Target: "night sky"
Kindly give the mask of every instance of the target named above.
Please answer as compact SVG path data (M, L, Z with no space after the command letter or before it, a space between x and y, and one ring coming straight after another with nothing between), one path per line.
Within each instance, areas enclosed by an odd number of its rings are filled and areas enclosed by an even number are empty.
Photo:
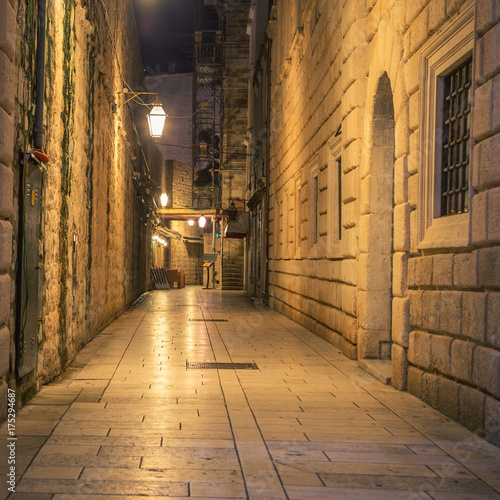
M192 70L189 53L193 39L195 14L195 7L199 0L133 0L135 9L144 69L151 74L162 72L168 72L168 64L172 61L177 62L179 72Z

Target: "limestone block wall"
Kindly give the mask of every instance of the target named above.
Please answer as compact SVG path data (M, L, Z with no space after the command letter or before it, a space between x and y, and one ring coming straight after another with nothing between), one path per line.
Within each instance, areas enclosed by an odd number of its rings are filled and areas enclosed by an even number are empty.
M169 239L170 250L169 254L170 258L169 267L182 269L185 273L185 281L186 285L190 285L201 284L202 276L202 264L203 244L199 243L180 241ZM166 160L165 165L169 185L171 185L172 201L172 207L176 207L183 208L192 206L193 169L191 165L171 160ZM189 226L187 221L172 221L170 224L171 229L180 233L184 236L189 237L197 238L201 237L201 232L196 221L194 226Z
M5 420L7 413L7 385L10 368L10 359L12 328L10 321L10 314L11 292L14 288L14 283L9 273L11 264L12 248L12 234L13 230L11 217L13 209L13 173L12 169L13 153L12 145L15 127L13 118L14 112L15 78L15 46L17 27L14 7L16 2L3 0L0 3L0 421Z
M244 143L247 131L248 81L248 65L249 43L246 33L246 28L250 4L249 0L241 1L225 0L225 15L224 76L222 92L223 105L222 128L222 170L221 174L222 182L221 204L224 209L228 207L234 198L243 199L246 186L246 147Z
M494 2L433 0L417 3L402 0L329 2L325 0L278 1L270 16L276 24L272 58L270 217L270 304L339 347L353 359L385 360L391 365L393 386L412 393L495 444L499 444L500 360L498 291L500 285L497 210L498 170L495 158L500 127L494 103L498 96L498 5ZM444 217L438 213L440 175L436 175L442 139L438 100L449 75L471 56L473 73L469 91L471 136L463 160L467 164L470 150L468 208Z
M0 320L10 331L11 356L8 377L19 389L19 398L26 398L43 384L58 375L74 358L79 349L126 308L147 288L151 255L151 226L144 217L133 180L134 172L146 173L133 124L134 109L120 105L124 99L117 94L125 88L137 88L142 82L142 68L132 3L115 0L90 2L83 0L47 2L46 31L44 146L50 160L42 179L40 240L38 247L40 270L38 356L35 370L24 378L15 380L16 352L13 330L17 304L12 291L9 321ZM0 158L5 167L1 198L2 218L12 217L14 248L19 237L17 208L12 209L12 191L16 207L19 202L19 180L21 176L18 152L32 147L32 97L35 43L33 35L37 1L0 3L0 26L7 22L14 34L16 14L18 23L17 39L9 35L0 47L14 64L16 88L12 130L4 144L6 155ZM9 68L1 56L0 82L9 81ZM13 279L19 260L15 252L10 266ZM8 106L10 93L2 93L0 107ZM17 54L14 60L13 46L17 44ZM12 171L16 180L12 188ZM2 134L9 129L1 126Z

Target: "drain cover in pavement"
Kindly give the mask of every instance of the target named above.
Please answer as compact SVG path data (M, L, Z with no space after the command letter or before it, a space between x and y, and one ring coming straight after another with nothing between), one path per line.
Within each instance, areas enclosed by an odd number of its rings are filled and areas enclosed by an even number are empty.
M229 320L225 319L189 319L189 321L197 321L214 322L226 322Z
M243 369L258 370L256 363L228 363L206 362L190 362L186 361L187 369Z

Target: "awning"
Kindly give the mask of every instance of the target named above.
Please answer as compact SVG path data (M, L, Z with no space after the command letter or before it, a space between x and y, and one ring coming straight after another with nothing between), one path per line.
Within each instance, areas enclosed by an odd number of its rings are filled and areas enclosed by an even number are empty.
M241 239L245 238L250 229L250 212L246 212L238 213L235 220L230 220L226 228L225 233L225 238Z

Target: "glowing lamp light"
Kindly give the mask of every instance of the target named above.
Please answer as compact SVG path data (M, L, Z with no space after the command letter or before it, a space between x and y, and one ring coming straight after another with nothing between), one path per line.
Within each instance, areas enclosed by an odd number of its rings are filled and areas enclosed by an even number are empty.
M166 193L162 193L160 197L161 206L164 207L166 207L168 200L168 195Z
M198 224L200 228L204 228L206 223L206 218L203 216L201 216L198 221Z
M164 110L163 110L161 102L157 99L153 104L153 107L151 111L147 116L150 130L151 137L161 137L163 133L164 124L167 116Z
M194 224L194 220L188 220L188 224L189 226L193 226Z

